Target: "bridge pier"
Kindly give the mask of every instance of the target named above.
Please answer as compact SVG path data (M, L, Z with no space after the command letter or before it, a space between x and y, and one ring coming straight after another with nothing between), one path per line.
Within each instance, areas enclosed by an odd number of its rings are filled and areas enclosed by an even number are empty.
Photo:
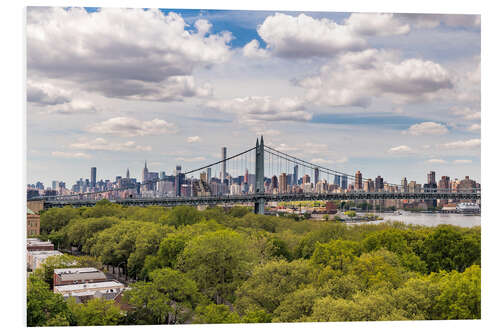
M265 201L263 198L259 198L255 203L254 209L254 213L257 214L264 215Z
M265 193L264 182L264 143L263 136L261 136L261 140L260 145L258 138L256 144L256 154L255 163L256 161L255 170L256 170L255 191L256 195L262 195ZM264 198L258 198L255 202L254 213L264 215L265 202Z

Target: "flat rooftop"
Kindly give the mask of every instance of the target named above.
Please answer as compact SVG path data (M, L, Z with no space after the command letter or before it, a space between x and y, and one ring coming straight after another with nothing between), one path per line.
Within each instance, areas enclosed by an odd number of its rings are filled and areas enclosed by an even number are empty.
M96 289L121 289L125 287L123 284L117 281L104 281L106 282L87 283L83 284L65 285L58 286L54 286L54 292L58 291L58 292L62 293L75 292L82 292L87 290Z
M70 267L72 268L66 268L54 269L54 273L59 275L62 274L73 274L84 273L99 272L101 271L97 269L92 267L88 267L76 268Z

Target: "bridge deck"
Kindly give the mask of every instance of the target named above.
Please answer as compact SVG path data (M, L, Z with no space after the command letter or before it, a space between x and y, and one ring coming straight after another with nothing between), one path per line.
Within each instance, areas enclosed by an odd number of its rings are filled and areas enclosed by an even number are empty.
M450 192L425 192L415 193L403 192L399 193L395 192L350 192L346 193L328 193L322 194L312 193L290 194L260 194L221 196L191 197L172 197L150 198L136 198L109 200L113 202L124 205L140 205L138 206L151 205L176 206L181 205L214 205L228 203L255 203L262 198L265 202L288 201L309 201L314 200L318 201L333 200L388 200L392 199L399 200L411 199L420 200L435 200L439 199L443 200L447 199L460 200L481 200L481 195L477 192L460 192L456 193ZM60 207L65 205L80 206L93 206L100 200L79 199L66 199L48 198L46 199L38 198L38 200L43 199L45 207Z

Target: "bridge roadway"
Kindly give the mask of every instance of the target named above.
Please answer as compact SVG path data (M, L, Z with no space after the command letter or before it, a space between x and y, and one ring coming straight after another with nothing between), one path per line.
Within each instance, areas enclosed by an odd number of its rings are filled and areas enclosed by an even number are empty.
M480 200L481 196L479 191L471 192L421 192L417 193L403 192L358 192L336 193L324 193L324 194L312 193L261 194L237 195L205 196L206 197L172 197L150 198L132 198L109 200L112 202L129 206L142 206L153 205L168 206L191 205L215 205L219 204L254 203L261 201L268 202L293 201L309 201L313 200L317 201L336 200L403 200L407 199L424 200L451 199L456 200ZM38 200L43 199L43 208L58 207L69 205L77 207L82 206L93 206L100 200L78 199L49 199L36 198Z

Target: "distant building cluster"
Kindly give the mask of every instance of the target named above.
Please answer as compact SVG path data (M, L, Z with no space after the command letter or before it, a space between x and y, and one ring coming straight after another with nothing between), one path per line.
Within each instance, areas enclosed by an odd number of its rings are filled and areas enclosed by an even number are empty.
M96 193L96 199L118 199L139 197L144 198L167 197L191 197L252 194L255 190L256 175L251 173L246 169L239 175L233 175L228 169L226 163L228 151L226 147L221 147L221 162L214 173L211 167L199 171L198 178L188 177L182 171L182 166L178 164L172 174L167 175L165 171L155 172L149 170L146 161L142 173L142 179L131 178L127 168L125 177L117 176L114 181L106 180L97 180L97 167L92 167L90 171L90 180L81 178L68 189L65 183L60 181L52 181L52 187L45 189L44 184L40 182L28 185L27 195L28 199L38 196L65 195L69 194ZM332 175L323 172L318 168L305 169L296 164L292 164L290 173L268 174L264 179L264 187L265 193L277 194L282 193L321 193L368 192L409 192L448 191L453 192L480 189L480 184L466 176L463 180L452 179L448 176L443 176L437 181L435 171L430 171L427 175L427 184L417 184L415 180L408 181L406 177L401 180L401 184L390 184L380 175L373 179L365 179L359 170L355 173L354 177L343 174Z

